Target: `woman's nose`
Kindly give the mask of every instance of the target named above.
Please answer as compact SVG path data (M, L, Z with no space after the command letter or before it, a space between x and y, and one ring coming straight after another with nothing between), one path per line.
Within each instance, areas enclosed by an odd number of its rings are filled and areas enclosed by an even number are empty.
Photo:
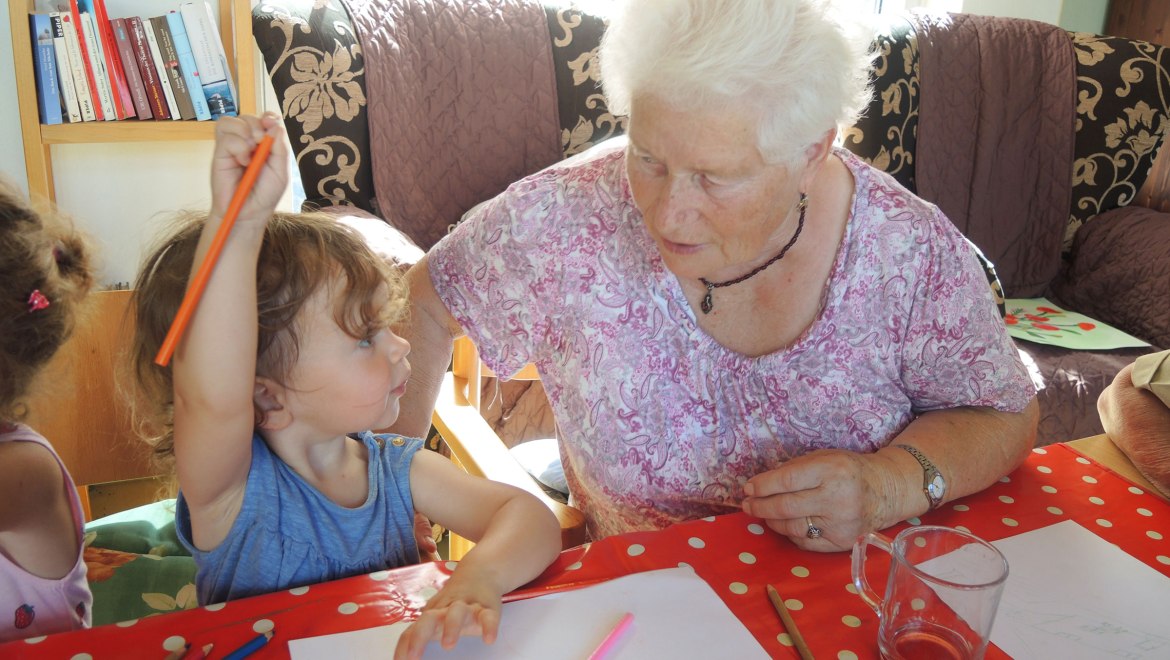
M696 186L692 176L684 175L672 175L667 179L660 196L655 215L659 226L665 228L683 224L693 218L697 213Z

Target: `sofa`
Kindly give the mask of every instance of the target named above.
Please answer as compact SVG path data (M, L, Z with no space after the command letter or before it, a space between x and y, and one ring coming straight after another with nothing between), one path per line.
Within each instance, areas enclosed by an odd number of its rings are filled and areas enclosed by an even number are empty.
M864 118L841 135L844 145L942 209L986 256L994 295L1010 298L1044 297L1149 341L1151 349L1076 351L1018 341L1040 393L1041 417L1038 445L1101 433L1094 402L1122 365L1155 348L1170 346L1170 213L1170 155L1159 149L1170 124L1170 49L1142 42L1066 31L1033 21L972 15L899 15L875 25L874 100ZM407 262L437 242L473 205L500 192L513 180L624 131L624 118L611 115L596 84L595 50L604 28L604 19L564 3L528 0L277 0L258 3L253 12L253 30L280 102L309 207L386 223ZM553 432L538 380L487 389L484 411L497 431L509 444Z

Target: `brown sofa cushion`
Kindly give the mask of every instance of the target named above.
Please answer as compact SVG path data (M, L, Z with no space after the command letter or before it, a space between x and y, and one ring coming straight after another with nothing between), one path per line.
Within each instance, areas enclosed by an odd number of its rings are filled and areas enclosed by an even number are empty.
M1170 214L1132 206L1106 212L1085 223L1076 234L1069 264L1053 286L1055 297L1070 308L1126 330L1160 347L1170 346Z

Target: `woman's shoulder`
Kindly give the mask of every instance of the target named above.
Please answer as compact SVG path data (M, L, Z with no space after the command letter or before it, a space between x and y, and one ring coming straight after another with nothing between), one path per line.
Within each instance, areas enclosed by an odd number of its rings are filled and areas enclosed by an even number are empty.
M623 197L627 192L624 171L626 141L623 136L608 140L547 167L511 185L502 197L524 206L543 208L576 208L584 206L601 206L611 204L614 196Z

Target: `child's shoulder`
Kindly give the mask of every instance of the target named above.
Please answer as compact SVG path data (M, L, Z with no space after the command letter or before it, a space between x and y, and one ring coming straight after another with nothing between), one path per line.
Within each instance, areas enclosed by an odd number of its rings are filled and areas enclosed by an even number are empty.
M48 503L64 498L66 493L65 486L66 476L56 455L47 443L35 441L36 432L24 433L18 432L0 434L0 499L4 500L0 507L0 528L13 521L13 516L19 516L21 511L39 511Z

